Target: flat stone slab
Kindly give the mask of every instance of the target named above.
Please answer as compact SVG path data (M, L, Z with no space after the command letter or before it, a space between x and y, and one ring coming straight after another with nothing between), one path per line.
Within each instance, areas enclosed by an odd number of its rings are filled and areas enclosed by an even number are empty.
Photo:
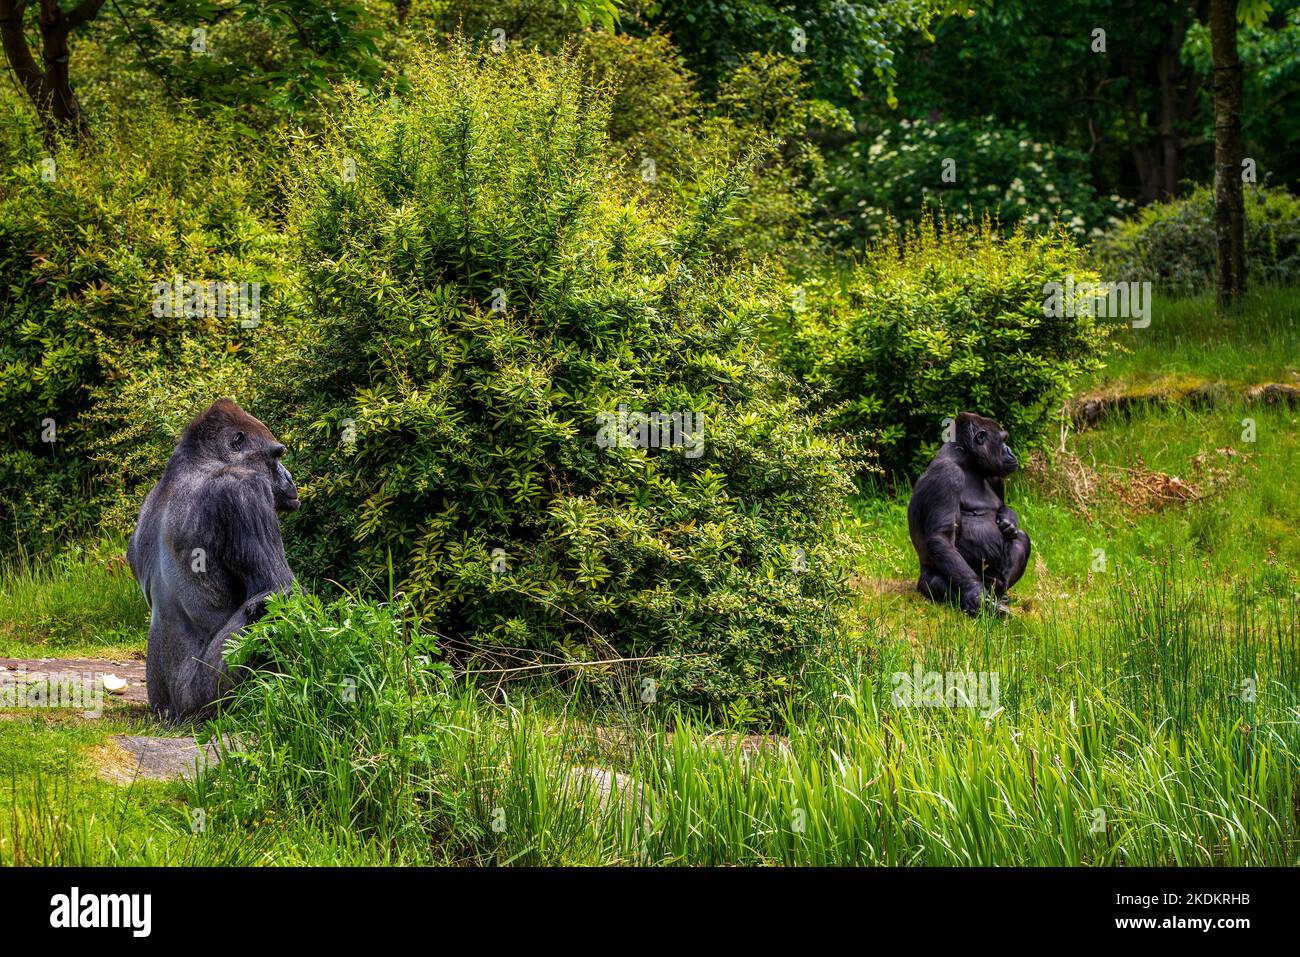
M112 739L112 748L102 750L97 756L102 776L115 783L129 783L138 778L153 780L192 780L200 770L220 760L215 743L200 746L193 736L174 737L119 735Z
M147 693L144 661L77 658L48 658L26 659L0 658L0 710L31 707L64 707L50 689L57 687L66 700L69 691L78 692L77 709L85 712L96 710L92 707L81 707L80 703L100 701L105 705L116 705L124 702L134 707L147 707ZM127 687L120 693L111 693L105 690L103 680L104 675L113 675L126 681Z
M641 823L644 828L650 825L650 794L639 782L627 775L606 769L593 767L573 767L567 772L563 782L563 789L577 796L591 795L600 814L616 813L620 806L629 811L640 811Z

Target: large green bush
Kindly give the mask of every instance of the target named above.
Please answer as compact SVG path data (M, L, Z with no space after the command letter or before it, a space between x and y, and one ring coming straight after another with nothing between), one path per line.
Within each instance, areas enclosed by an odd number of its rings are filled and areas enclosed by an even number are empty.
M1216 266L1216 249L1213 190L1203 186L1184 199L1148 206L1096 242L1094 252L1099 268L1109 281L1152 281L1163 294L1193 294L1213 288ZM1280 189L1247 188L1245 198L1246 226L1245 230L1248 277L1253 282L1300 283L1300 199Z
M750 54L720 85L707 109L694 89L696 78L683 66L673 42L658 32L642 38L591 31L580 36L575 48L597 78L608 80L614 89L609 122L610 139L632 179L642 181L646 196L690 197L700 184L696 172L702 164L721 159L735 161L758 150L764 156L746 192L732 205L730 226L719 238L729 256L776 260L801 272L819 267L824 246L815 229L814 204L807 187L822 171L819 139L828 130L845 127L848 117L823 102L809 99L809 84L802 77L799 59L781 54Z
M943 419L966 409L991 416L1008 428L1015 446L1031 445L1041 439L1060 409L1073 378L1097 367L1107 327L1091 315L1052 317L1045 315L1045 282L1096 282L1096 276L1079 267L1079 252L1065 233L999 235L990 225L964 226L931 218L896 242L882 242L869 248L864 262L841 277L838 287L806 291L809 308L788 339L790 363L824 393L842 428L871 433L886 472L915 475L930 459L943 439Z
M98 396L114 393L135 353L147 350L155 367L167 362L182 339L201 340L217 355L256 332L242 328L243 317L154 316L154 284L176 280L260 283L264 312L278 285L282 240L264 213L265 170L231 127L183 113L145 115L97 125L93 141L47 149L25 104L0 97L0 411L0 485L5 491L0 518L0 549L21 537L28 546L44 546L94 526L102 503L104 471L93 460L93 447L107 437L107 423L87 420Z
M759 269L731 267L712 253L730 202L744 191L745 169L707 167L697 201L684 210L664 196L649 202L606 147L608 96L586 83L578 62L515 50L488 56L457 46L424 57L410 69L411 94L398 102L357 93L325 135L299 149L290 212L307 327L266 373L260 410L292 446L305 505L286 534L297 571L363 586L396 578L399 589L451 639L540 649L572 662L636 656L660 682L656 695L751 715L773 711L793 690L799 665L834 624L848 548L835 527L848 485L844 452L826 439L756 342L755 330L772 306L775 284ZM704 415L701 449L602 446L599 417L625 410Z

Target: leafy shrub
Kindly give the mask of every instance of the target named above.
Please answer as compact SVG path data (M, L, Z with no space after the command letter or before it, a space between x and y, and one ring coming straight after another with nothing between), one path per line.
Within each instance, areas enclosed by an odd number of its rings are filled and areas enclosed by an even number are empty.
M602 779L574 766L575 753L590 746L567 724L525 698L519 705L496 706L471 686L454 684L408 608L344 598L329 602L298 594L273 598L267 615L227 646L226 658L233 666L255 665L200 734L219 748L221 758L191 783L187 804L206 813L209 833L277 833L285 823L381 862L415 864L561 864L600 861L610 831L625 830L642 841L651 799L648 791L614 781L617 800L602 792ZM649 728L662 732L683 715L670 708L647 714ZM648 734L640 732L636 753L649 753ZM646 849L629 858L646 861Z
M815 140L821 132L846 126L847 116L822 101L808 100L809 86L796 59L776 54L749 54L723 81L706 109L694 89L695 77L686 69L670 39L657 32L643 38L594 32L582 34L577 50L598 80L608 80L613 88L609 127L611 143L622 155L623 169L630 182L645 183L644 196L690 197L699 185L698 168L723 158L734 162L757 151L764 156L746 191L731 207L729 228L718 237L723 252L734 257L770 258L799 269L818 262L823 243L813 228L813 203L807 187L821 172L823 158Z
M184 427L218 397L230 397L250 407L255 400L250 354L255 362L273 362L277 351L272 334L277 327L269 323L257 331L242 331L237 341L185 336L172 341L134 349L128 356L114 360L111 379L91 394L89 407L81 418L87 437L86 452L96 472L96 510L100 525L127 534L134 526L142 500L160 476Z
M846 3L841 0L800 0L796 3L774 3L767 0L662 0L641 6L677 40L687 60L712 91L724 84L727 76L755 51L788 51L797 54L815 99L855 109L873 94L882 91L890 108L897 106L893 92L897 76L895 64L902 39L911 31L924 31L941 12L942 5L906 0L890 0L884 3Z
M1213 189L1202 185L1186 198L1166 203L1149 205L1100 239L1095 243L1094 256L1108 281L1152 281L1165 294L1193 294L1213 287L1216 267ZM1245 197L1246 226L1245 231L1248 276L1252 282L1300 283L1300 199L1280 189L1248 188Z
M824 260L824 241L815 228L815 202L808 188L823 172L823 156L816 142L828 131L852 128L847 114L822 101L808 99L810 85L802 79L798 60L775 54L750 54L720 85L712 114L701 124L699 140L707 155L735 155L771 143L768 159L758 169L751 188L734 209L735 224L721 237L733 254L771 258L802 274L820 268Z
M0 99L0 329L0 486L6 489L0 548L21 532L30 545L44 544L94 525L100 505L100 471L91 459L91 445L105 433L91 429L85 417L99 391L112 391L132 353L154 349L153 361L165 361L171 348L184 337L204 340L214 352L236 347L247 336L238 319L186 315L160 319L153 314L154 283L183 279L262 283L269 296L276 286L282 249L278 233L261 213L263 167L242 150L238 136L225 124L199 121L186 113L148 115L96 128L94 143L61 147L49 155L25 106Z
M1097 368L1107 328L1090 315L1045 317L1045 282L1054 281L1096 282L1096 276L1080 268L1078 250L1063 231L1031 235L1020 230L1003 239L988 223L968 227L930 217L896 243L886 240L869 247L865 261L842 277L840 287L809 296L810 312L790 340L789 360L819 388L836 410L836 422L844 429L870 431L888 472L914 475L931 459L942 439L942 419L965 409L991 416L1008 429L1016 447L1041 439L1078 374Z
M76 50L73 60L79 95L91 113L117 113L122 95L153 110L170 110L179 102L195 114L205 114L243 128L270 129L287 120L310 125L320 109L327 107L332 85L344 77L376 88L393 79L391 62L400 57L400 37L394 5L386 0L348 0L327 5L310 0L240 0L219 6L200 0L176 0L150 5L146 16L101 15Z
M699 148L692 132L702 105L693 85L695 79L682 63L669 37L655 31L643 38L597 31L580 33L578 51L593 73L593 81L611 88L608 131L611 144L622 151L629 175L641 176L643 158L654 159L656 178L660 173L684 179Z
M866 147L855 143L827 158L825 175L814 188L826 212L823 229L837 243L855 245L891 229L891 223L918 222L925 207L941 207L957 222L977 223L986 215L1005 225L1039 229L1061 224L1080 237L1110 222L1128 205L1118 197L1098 198L1091 187L1087 157L1080 152L1034 141L1024 130L1000 127L992 117L971 122L947 120L936 122L903 119L882 129ZM955 182L944 182L945 161L952 159Z
M789 693L800 664L836 620L848 547L836 525L848 485L845 452L826 438L754 339L777 287L760 269L728 267L710 252L730 202L744 191L745 169L711 168L692 208L632 200L606 144L608 96L586 84L578 62L517 50L484 58L458 45L425 55L410 71L411 95L397 102L356 94L325 136L299 149L290 211L308 326L268 373L259 410L294 448L304 504L287 536L297 570L361 586L388 579L390 565L403 591L440 632L466 641L542 649L573 661L654 656L663 698L770 714ZM703 449L601 446L598 416L634 411L704 415Z

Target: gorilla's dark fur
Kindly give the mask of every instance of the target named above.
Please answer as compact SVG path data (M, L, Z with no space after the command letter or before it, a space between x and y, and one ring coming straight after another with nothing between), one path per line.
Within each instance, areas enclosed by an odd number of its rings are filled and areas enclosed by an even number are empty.
M262 423L228 399L220 399L192 421L181 436L160 479L145 499L126 555L151 611L146 674L150 706L162 717L177 720L205 711L233 684L221 652L228 637L263 614L266 596L294 588L294 576L286 561L276 512L295 510L299 504L296 483L279 460L286 449Z
M920 561L919 592L935 601L956 601L965 612L976 615L988 603L995 612L1006 613L1006 593L1023 575L1031 549L1030 538L1018 527L1018 515L1004 504L1004 478L1018 468L1018 461L1007 443L1008 435L996 421L965 411L956 420L955 441L946 443L914 486L908 510L909 532Z

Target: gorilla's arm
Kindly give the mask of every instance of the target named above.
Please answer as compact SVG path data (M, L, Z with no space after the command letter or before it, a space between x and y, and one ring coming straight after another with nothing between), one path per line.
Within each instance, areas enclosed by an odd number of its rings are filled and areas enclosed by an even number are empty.
M999 476L986 479L987 483L997 496L1001 504L996 514L995 519L996 524L1003 537L1009 540L1015 538L1019 527L1017 514L1005 504L1005 479Z
M293 585L294 576L286 561L272 491L268 482L262 476L251 476L245 470L224 470L215 478L200 517L201 526L212 529L213 557L235 580L243 582L246 599L275 592L288 592Z
M927 475L914 491L913 498L917 500L921 536L931 568L959 591L961 609L973 613L979 610L983 589L981 578L964 559L957 547L957 536L960 519L961 495L965 480L964 472L958 464L950 463Z
M174 684L173 701L178 713L187 715L203 713L235 685L224 657L225 644L229 637L261 617L265 609L265 598L273 592L264 592L245 602L220 629L199 655L181 662Z

